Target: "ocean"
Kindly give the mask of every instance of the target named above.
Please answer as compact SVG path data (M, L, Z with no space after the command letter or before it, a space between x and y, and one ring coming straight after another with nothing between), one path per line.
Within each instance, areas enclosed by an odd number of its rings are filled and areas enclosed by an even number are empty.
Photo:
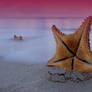
M5 18L1 19L0 20L0 58L4 61L11 62L15 62L32 63L45 63L51 58L54 56L56 49L56 45L51 29L52 25L56 25L56 27L60 29L63 33L69 34L70 33L74 33L78 28L83 20L83 18L51 18L53 19L48 18L44 19L46 18L33 19L29 18L20 19L22 18L9 18L3 19ZM13 38L14 34L18 35L22 35L23 36L23 40L14 40ZM90 45L92 46L92 42L91 44L92 38L91 40L92 31L90 34ZM90 48L92 49L92 47Z

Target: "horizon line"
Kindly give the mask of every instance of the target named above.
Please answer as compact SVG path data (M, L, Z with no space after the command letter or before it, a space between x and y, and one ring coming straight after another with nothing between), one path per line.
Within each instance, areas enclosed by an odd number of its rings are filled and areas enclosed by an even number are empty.
M0 17L0 19L77 19L86 18L84 17L71 17L73 16L67 17L40 17L42 16L38 17L25 17L19 16L21 17Z

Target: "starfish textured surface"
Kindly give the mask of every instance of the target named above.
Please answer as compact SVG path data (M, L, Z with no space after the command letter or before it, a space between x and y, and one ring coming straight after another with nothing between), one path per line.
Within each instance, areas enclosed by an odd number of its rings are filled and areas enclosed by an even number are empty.
M92 16L88 17L85 19L84 20L84 21L80 26L79 28L75 33L67 35L62 33L62 32L59 31L59 29L57 29L55 25L52 26L52 30L56 41L56 53L54 57L50 60L49 60L47 65L50 66L61 68L63 68L67 71L72 71L70 70L78 71L83 73L92 72L92 54L90 50L89 39L89 34L91 25L92 17L90 17Z

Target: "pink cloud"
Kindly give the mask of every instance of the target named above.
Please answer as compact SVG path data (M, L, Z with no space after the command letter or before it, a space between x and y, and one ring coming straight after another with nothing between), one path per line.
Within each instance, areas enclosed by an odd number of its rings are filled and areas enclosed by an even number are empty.
M92 15L92 1L90 0L0 0L0 16L6 16L10 17L14 16L15 17L19 16L23 17L36 16L46 16L44 17L53 16L60 16L58 17L63 16L83 16Z

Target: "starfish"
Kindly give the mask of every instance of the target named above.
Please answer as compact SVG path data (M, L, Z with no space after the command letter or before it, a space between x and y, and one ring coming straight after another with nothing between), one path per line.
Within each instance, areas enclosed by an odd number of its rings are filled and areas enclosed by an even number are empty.
M48 61L47 65L49 66L61 68L65 69L67 71L72 71L70 70L76 71L80 71L78 72L85 73L92 72L92 54L90 50L89 37L90 28L92 19L91 15L90 17L88 17L85 19L84 20L80 26L75 33L66 35L67 34L65 34L61 32L60 31L55 25L52 26L52 30L54 35L54 37L56 41L56 53L54 57L50 60Z

